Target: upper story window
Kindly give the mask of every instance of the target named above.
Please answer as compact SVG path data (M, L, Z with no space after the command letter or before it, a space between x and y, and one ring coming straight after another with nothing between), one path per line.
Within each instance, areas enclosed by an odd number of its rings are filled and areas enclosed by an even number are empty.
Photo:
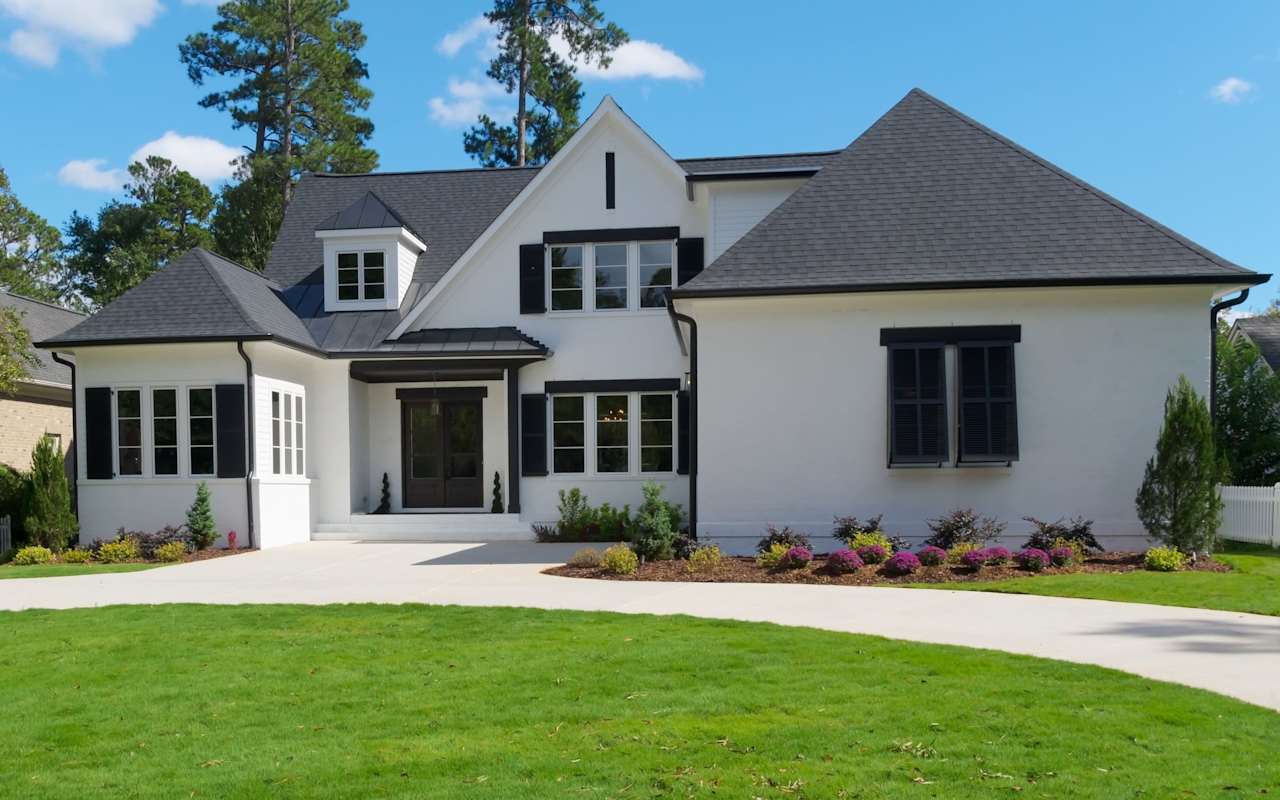
M666 293L674 286L674 241L645 241L551 245L546 248L550 278L548 282L549 309L554 312L615 312L631 310L665 308Z
M385 297L386 286L385 253L379 250L355 252L338 252L337 257L337 297L338 301L380 300Z

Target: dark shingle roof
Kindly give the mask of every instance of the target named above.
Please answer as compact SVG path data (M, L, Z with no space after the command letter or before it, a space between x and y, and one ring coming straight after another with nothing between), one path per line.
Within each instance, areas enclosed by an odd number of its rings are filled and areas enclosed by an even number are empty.
M27 331L32 342L37 342L61 333L85 319L85 315L43 302L0 290L0 306L15 309L21 316L22 325ZM51 353L35 350L34 354L39 364L28 369L29 376L32 380L68 386L71 384L71 372L69 368L52 360Z
M841 150L785 154L695 158L677 159L677 163L690 174L730 172L747 172L777 170L819 169L842 152Z
M1269 316L1242 317L1235 321L1234 326L1245 334L1257 347L1262 357L1273 371L1280 372L1280 317Z
M203 249L195 248L182 255L92 316L60 334L42 340L42 346L139 342L256 339L269 338L312 349L316 347L302 322L292 313L277 294L279 287L260 274Z
M370 229L395 227L408 229L418 236L396 211L388 206L373 192L369 191L346 208L331 215L317 225L316 230L343 230Z
M1256 283L1266 278L1226 261L1052 165L919 90L913 90L893 108L693 280L676 291L677 296L867 290L926 287L1201 281Z

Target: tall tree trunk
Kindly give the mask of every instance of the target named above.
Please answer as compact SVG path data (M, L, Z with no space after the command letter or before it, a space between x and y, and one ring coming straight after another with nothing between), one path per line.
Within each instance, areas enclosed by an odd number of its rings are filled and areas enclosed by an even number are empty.
M291 194L292 156L292 131L294 64L296 40L296 32L294 24L292 0L284 0L285 15L284 70L282 115L281 126L281 151L284 170L282 192L284 203L288 203Z
M518 101L516 122L517 132L516 152L517 160L516 166L523 167L526 163L527 108L526 101L527 86L530 67L527 54L528 31L530 10L527 4L522 8L521 17L519 70Z
M253 152L255 156L260 156L265 152L267 131L269 122L268 118L269 94L265 77L260 84L257 106L257 115L255 137L255 143Z

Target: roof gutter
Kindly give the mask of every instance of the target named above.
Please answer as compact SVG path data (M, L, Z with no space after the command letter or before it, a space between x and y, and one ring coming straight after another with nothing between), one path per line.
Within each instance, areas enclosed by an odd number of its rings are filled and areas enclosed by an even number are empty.
M1249 296L1250 290L1246 288L1241 290L1239 295L1229 300L1220 301L1212 306L1210 316L1211 354L1209 395L1209 407L1211 423L1216 427L1216 403L1218 366L1217 357L1217 341L1218 315L1222 310L1242 304Z
M697 518L698 432L698 340L697 322L691 316L677 312L669 295L666 305L673 324L679 334L678 323L686 323L689 327L689 340L688 353L690 360L689 383L689 529L693 538L697 539ZM680 338L683 350L683 337Z
M256 544L256 531L253 501L253 480L256 475L256 456L254 432L254 424L255 410L253 389L254 377L253 363L244 348L244 339L236 341L237 351L245 363L246 391L246 451L247 465L245 481L248 545L251 550Z
M64 358L54 350L51 354L52 360L68 368L71 374L72 416L72 436L70 450L72 472L71 491L72 510L78 520L78 482L79 478L78 459L79 438L78 433L78 414L76 396L77 385L76 366L74 362Z

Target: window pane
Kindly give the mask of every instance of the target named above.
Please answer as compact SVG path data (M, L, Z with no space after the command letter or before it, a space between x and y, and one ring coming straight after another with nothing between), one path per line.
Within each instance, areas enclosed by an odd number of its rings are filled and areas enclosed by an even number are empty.
M670 242L663 242L659 243L639 243L639 265L663 265L670 267L672 260L672 246Z
M140 391L136 390L121 390L117 392L117 416L121 418L129 417L134 418L140 417Z
M292 450L288 448L283 448L284 462L284 474L292 474Z
M189 412L191 416L212 416L213 412L213 390L208 388L202 389L191 389L189 395Z
M364 265L367 275L371 268L381 269L384 265L384 253L381 251L369 251L364 253Z
M626 289L597 289L595 297L595 307L599 310L615 310L627 308L627 293Z
M213 420L210 418L194 418L190 420L191 445L213 445Z
M673 419L672 411L673 397L669 394L647 394L641 396L641 420L649 419L668 420Z
M553 459L553 470L558 473L580 473L585 471L584 449L555 449Z
M370 300L383 299L385 296L385 287L381 284L366 284L365 289L365 298Z
M582 287L581 270L575 269L552 270L551 283L553 290L577 290Z
M273 474L281 474L281 453L279 447L273 447L272 449L273 469L272 467Z
M273 419L272 426L272 446L279 447L281 443L280 430L281 422L277 419Z
M599 395L596 400L597 416L597 421L626 421L628 411L627 407L628 395Z
M162 446L177 446L177 422L176 418L156 418L153 425L154 437L154 444L159 447Z
M673 472L672 448L668 447L642 447L641 452L641 471L646 472Z
M627 448L601 447L597 449L597 471L603 473L624 473L628 471Z
M192 474L201 475L208 475L214 473L214 449L211 447L202 447L191 447L191 468Z
M656 445L670 446L672 442L672 423L668 421L641 421L641 444L645 446Z
M628 395L601 395L596 398L596 416L597 472L627 472L629 468L628 459Z
M358 287L354 284L346 286L339 285L337 292L337 296L339 300L354 300L358 299Z
M299 422L303 422L303 398L300 396L295 396L294 401L295 410L294 419Z
M581 290L556 290L552 292L552 310L583 310L583 298Z
M293 426L287 419L282 423L284 436L284 441L283 443L285 447L292 447L293 443Z
M584 411L584 398L580 396L558 396L553 399L553 412L555 421L583 420L585 416Z
M371 284L380 284L384 283L384 270L381 268L365 268L364 278L366 285Z
M551 248L551 265L553 269L582 266L582 246L558 246Z
M153 391L153 415L156 417L176 417L176 390L170 389L161 389Z
M349 269L353 270L357 268L358 264L358 253L339 253L337 257L337 265L340 270L344 270Z
M141 445L141 421L137 419L120 419L118 422L118 444L123 447L135 447Z
M155 473L158 475L176 475L178 471L178 451L176 447L157 447L154 452L155 454Z
M358 271L354 268L349 269L338 269L338 281L339 285L353 285L358 283Z
M142 475L142 450L138 447L122 447L119 451L119 471L121 475Z
M553 444L557 447L580 447L585 444L584 435L585 425L581 422L555 422L553 426Z
M598 244L594 246L596 266L604 266L608 265L625 267L627 263L627 244Z
M298 475L303 475L305 474L303 458L303 451L300 449L296 451L295 465L294 463L295 468L294 472Z

